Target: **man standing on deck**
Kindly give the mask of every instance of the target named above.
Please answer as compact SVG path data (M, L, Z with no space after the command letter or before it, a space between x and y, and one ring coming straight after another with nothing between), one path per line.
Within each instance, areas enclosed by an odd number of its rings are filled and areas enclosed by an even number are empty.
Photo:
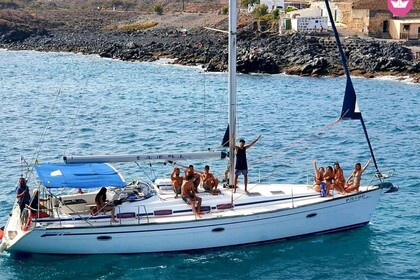
M20 179L19 177L19 182L16 188L17 195L16 195L20 209L21 213L25 207L25 206L30 204L30 197L29 188L26 183L26 179L22 177Z
M239 145L238 147L235 143L234 147L236 156L235 172L234 181L234 192L236 192L237 183L239 174L240 175L244 175L244 180L245 192L248 193L247 189L248 177L248 170L246 154L246 150L253 146L261 137L261 135L259 135L251 144L245 145L245 141L246 140L242 139L239 141Z

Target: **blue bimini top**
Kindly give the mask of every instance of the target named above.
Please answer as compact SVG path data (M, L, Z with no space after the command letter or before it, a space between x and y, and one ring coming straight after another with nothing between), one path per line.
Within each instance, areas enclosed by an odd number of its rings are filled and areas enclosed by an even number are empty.
M88 164L39 164L35 165L38 176L44 186L48 188L87 188L112 187L125 187L126 185L125 181L121 174L112 166L106 163L92 163Z

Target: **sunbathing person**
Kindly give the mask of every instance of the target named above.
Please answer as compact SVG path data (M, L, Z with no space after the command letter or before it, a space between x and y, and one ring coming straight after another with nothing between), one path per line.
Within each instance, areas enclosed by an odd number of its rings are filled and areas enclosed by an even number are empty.
M183 182L183 177L180 176L180 170L178 167L174 167L174 168L171 174L171 182L174 189L175 195L176 193L175 198L178 198L178 194L179 196L181 193L181 189Z
M197 196L195 190L193 181L194 177L195 176L191 173L187 175L187 180L183 182L182 189L182 198L186 203L190 205L197 218L201 218L201 208L202 198ZM195 205L196 201L197 203L197 208Z
M334 166L334 180L333 189L339 190L338 191L342 194L346 194L347 192L344 188L345 184L345 180L344 177L343 172L339 164L340 163L334 163L333 168Z
M321 192L321 184L323 183L324 179L324 168L322 167L317 168L316 161L317 160L313 160L314 174L314 180L313 189L318 192Z
M198 192L198 187L200 183L200 178L201 176L199 172L195 171L193 165L189 165L189 167L183 172L185 172L185 176L184 179L187 180L188 175L191 174L193 175L193 183L195 191L196 192Z
M330 192L333 187L334 174L333 169L331 166L327 166L326 171L324 174L324 180L326 184L326 196L331 196Z
M107 189L104 187L102 187L98 193L95 198L96 208L96 213L101 211L105 214L107 212L111 211L111 222L117 223L119 221L115 219L115 206L111 203L107 201L107 199L106 195Z
M362 169L360 163L357 163L355 164L355 168L352 173L349 177L346 182L346 188L345 188L347 192L358 191L360 186L361 178L361 176L366 169L369 165L371 160L369 159L365 166ZM350 184L350 181L353 177L353 180Z
M203 188L208 191L210 191L211 194L216 195L217 193L217 188L219 181L211 172L210 174L210 168L207 164L204 168L204 170L201 176L201 179L203 184Z

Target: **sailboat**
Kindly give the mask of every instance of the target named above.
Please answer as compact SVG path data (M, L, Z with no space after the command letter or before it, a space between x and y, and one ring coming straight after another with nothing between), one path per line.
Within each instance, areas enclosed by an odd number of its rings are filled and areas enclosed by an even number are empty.
M37 163L33 166L37 174L41 192L50 197L42 203L47 214L42 216L29 207L22 209L15 203L5 226L1 249L10 252L57 254L107 254L169 252L186 251L265 243L325 233L336 232L360 227L370 222L381 195L397 190L379 171L362 116L356 101L356 96L335 25L331 22L347 78L341 119L355 119L361 122L376 170L377 183L367 186L361 186L358 191L343 195L333 190L333 196L322 196L306 184L249 184L250 193L245 193L241 185L235 193L229 188L222 189L218 195L213 195L200 189L197 195L202 198L201 217L197 217L192 208L181 199L175 198L170 180L163 178L150 183L139 181L127 183L122 175L112 164L118 162L160 161L177 162L213 158L229 158L230 169L228 182L233 182L236 111L236 12L236 0L230 0L229 27L229 99L228 128L229 152L139 154L135 155L66 156L63 163ZM111 221L112 214L95 209L95 196L98 188L106 188L108 201L114 201L116 222ZM85 193L57 193L53 190L74 189L78 188L96 190ZM327 1L328 16L332 19L331 11Z

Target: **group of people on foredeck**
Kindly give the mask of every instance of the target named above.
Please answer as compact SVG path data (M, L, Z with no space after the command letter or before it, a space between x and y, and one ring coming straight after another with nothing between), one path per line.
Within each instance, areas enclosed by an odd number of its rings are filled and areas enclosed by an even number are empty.
M184 176L180 176L180 168L177 166L175 166L171 174L171 179L172 185L174 189L176 199L181 195L182 199L191 206L196 216L200 217L201 212L201 208L202 198L196 195L198 191L198 188L201 182L204 189L214 195L218 195L218 188L219 180L210 172L210 168L207 164L204 168L203 172L199 172L195 170L193 165L189 165L184 171Z
M316 191L321 193L321 196L331 196L331 191L336 190L342 194L347 194L359 190L361 179L362 173L366 170L370 163L371 159L369 159L365 166L362 168L360 163L356 163L355 167L350 176L346 180L344 176L343 171L338 162L334 163L333 167L327 166L325 170L324 167L317 167L316 160L313 160L314 174L314 180L313 189Z
M200 217L202 198L196 195L198 191L198 187L201 183L205 191L209 191L213 195L217 195L219 192L218 188L219 180L210 172L210 168L207 164L204 168L203 172L199 172L195 170L193 165L189 165L184 171L184 176L181 175L179 166L175 166L170 176L176 199L181 195L182 199L191 206L197 217ZM234 182L233 188L235 193L236 191L239 174L244 176L244 190L247 195L248 193L247 187L248 179L248 168L246 154L246 150L253 146L261 137L261 135L249 144L247 146L244 139L239 140L239 145L234 144L234 148L236 156L236 160Z

